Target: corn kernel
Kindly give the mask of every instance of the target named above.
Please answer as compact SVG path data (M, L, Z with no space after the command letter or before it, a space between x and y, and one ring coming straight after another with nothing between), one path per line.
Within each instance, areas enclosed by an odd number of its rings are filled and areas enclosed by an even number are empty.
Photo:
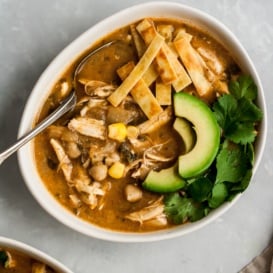
M127 129L125 125L126 124L120 123L114 123L108 126L108 137L110 138L121 142L124 141L127 136Z
M125 168L125 165L120 162L115 162L108 170L108 175L113 178L118 179L123 177Z
M128 126L127 129L127 137L133 139L137 138L139 134L139 129L137 127L133 126Z

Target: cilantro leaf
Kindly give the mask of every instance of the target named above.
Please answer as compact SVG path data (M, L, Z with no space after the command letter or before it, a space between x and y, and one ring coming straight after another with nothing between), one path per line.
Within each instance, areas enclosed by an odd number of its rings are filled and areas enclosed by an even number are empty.
M224 131L228 130L229 126L236 120L237 110L238 106L237 101L233 96L227 94L222 96L215 102L213 106L214 114L218 123L220 126Z
M236 81L231 81L229 84L229 89L232 95L237 99L244 97L248 99L252 100L256 99L257 95L257 87L254 82L250 75L240 75Z
M228 191L226 185L223 183L217 183L219 184L215 184L212 190L212 195L210 199L209 200L209 206L212 208L216 208L220 206L226 199L228 196Z
M244 121L250 121L255 122L261 120L263 116L262 111L250 100L244 97L245 98L241 98L238 102L238 116L241 122Z
M249 143L245 146L246 151L245 149L245 151L247 158L248 158L251 165L252 167L254 164L255 155L254 152L254 148L253 144Z
M237 182L241 180L245 174L247 167L248 160L241 146L237 145L236 144L232 145L226 141L223 146L216 158L216 166L217 170L216 183L227 182L233 182L233 183Z
M235 143L240 144L245 144L254 142L255 138L257 134L253 123L252 122L248 122L240 123L242 122L238 122L233 124L233 127L230 127L228 131L227 131L225 135L226 137L227 138Z
M261 120L263 116L261 109L251 101L257 97L257 88L255 84L252 79L248 76L241 76L235 81L231 81L229 86L230 90L230 94L223 95L214 103L213 107L214 113L218 123L223 130L223 135L228 139L236 143L245 144L254 142L256 136L256 132L255 128L256 122Z
M3 266L5 266L8 260L8 256L6 252L7 251L1 250L0 253L0 264Z
M230 190L233 191L239 192L243 192L248 186L250 182L252 175L252 169L248 169L245 174L245 175L239 184L234 185Z
M204 217L204 207L199 204L195 204L192 199L180 196L179 193L174 193L169 195L165 196L164 201L165 206L164 210L168 218L175 224L180 224L185 222L188 220L192 221L196 221Z
M189 195L196 201L198 202L202 202L208 199L208 198L211 193L212 187L213 189L213 184L208 178L204 177L201 177L197 179L189 185L188 190Z

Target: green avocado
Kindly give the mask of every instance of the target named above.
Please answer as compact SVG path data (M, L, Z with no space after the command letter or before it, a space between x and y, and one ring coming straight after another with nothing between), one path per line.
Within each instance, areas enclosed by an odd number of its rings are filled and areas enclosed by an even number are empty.
M174 122L173 127L181 137L184 143L185 149L185 153L188 153L193 147L195 143L195 133L191 125L187 120L183 118L177 117Z
M163 169L159 171L158 172L153 170L149 172L148 176L147 176L142 185L144 189L154 192L163 193L174 192L184 187L185 185L185 181L179 176L177 168L177 164L175 164L175 165L166 169Z
M180 92L174 95L174 111L176 116L186 119L192 124L196 134L196 141L194 146L190 152L179 156L178 161L178 171L181 177L186 178L194 177L204 172L212 163L215 158L219 148L220 140L220 128L213 113L207 104L198 98L186 93Z

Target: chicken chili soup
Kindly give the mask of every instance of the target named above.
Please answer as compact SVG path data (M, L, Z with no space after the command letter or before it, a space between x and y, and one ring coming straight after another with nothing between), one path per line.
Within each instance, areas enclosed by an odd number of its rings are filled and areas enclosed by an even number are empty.
M43 118L50 113L71 90L73 83L77 94L77 104L74 110L64 116L35 139L35 154L38 171L48 189L60 203L77 216L103 228L122 231L139 232L169 228L175 225L198 220L245 189L250 181L254 154L254 143L257 133L257 124L262 118L261 110L255 104L257 89L250 76L244 75L227 50L207 33L181 21L146 18L117 30L102 39L79 59L71 65L58 81L44 105L39 118ZM82 58L100 46L114 40L114 42L93 54L74 76L74 70Z
M0 272L3 273L31 273L29 272L36 273L57 273L57 272L45 264L32 258L27 255L20 252L16 250L8 248L1 248L0 246Z

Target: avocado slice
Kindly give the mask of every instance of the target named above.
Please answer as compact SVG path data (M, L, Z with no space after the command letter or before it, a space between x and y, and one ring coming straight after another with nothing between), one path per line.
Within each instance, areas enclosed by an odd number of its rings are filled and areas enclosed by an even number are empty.
M198 98L186 93L181 92L174 94L174 111L176 116L184 118L193 124L196 135L196 143L190 152L179 156L178 161L178 173L184 178L190 178L198 175L204 172L212 163L215 158L219 148L220 140L220 128L213 113L207 104Z
M179 176L177 168L177 164L166 169L163 169L159 171L158 172L153 170L149 172L149 173L144 181L142 185L144 189L154 192L163 193L175 192L175 191L184 187L185 183L184 179L183 179Z
M187 120L183 118L177 117L174 122L173 127L181 137L184 143L185 149L185 153L188 153L193 147L195 143L195 133L191 125Z

